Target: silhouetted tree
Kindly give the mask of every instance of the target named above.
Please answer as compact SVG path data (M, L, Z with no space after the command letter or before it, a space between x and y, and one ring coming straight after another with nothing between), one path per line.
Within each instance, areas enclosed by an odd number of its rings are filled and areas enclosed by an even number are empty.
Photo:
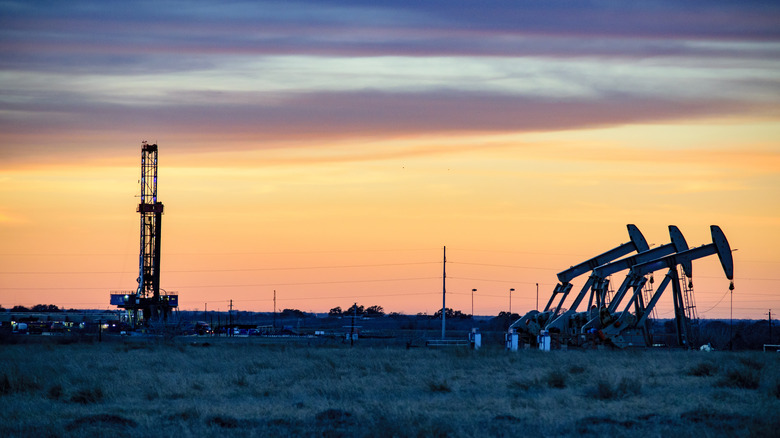
M10 310L13 312L30 312L30 309L27 308L23 306L17 305Z
M446 312L445 314L446 318L451 319L466 319L471 317L471 315L465 314L458 310L454 310L450 308L445 308ZM441 310L439 310L431 317L434 319L441 319Z
M38 304L34 306L33 306L31 310L31 311L36 312L59 312L60 310L56 305L50 304L47 305L43 304Z
M304 312L300 310L296 309L284 309L281 313L282 318L283 317L292 317L303 318L306 316Z
M508 329L511 324L519 319L520 317L518 314L501 311L496 318L491 319L491 325L499 327L503 330Z
M341 307L337 306L337 307L330 309L329 313L328 311L328 316L331 317L338 317L342 316L343 313Z
M375 317L382 316L385 314L382 306L375 305L369 307L365 309L365 315L368 316Z
M360 305L354 304L345 312L343 312L349 316L355 315L360 316L364 315L364 306Z

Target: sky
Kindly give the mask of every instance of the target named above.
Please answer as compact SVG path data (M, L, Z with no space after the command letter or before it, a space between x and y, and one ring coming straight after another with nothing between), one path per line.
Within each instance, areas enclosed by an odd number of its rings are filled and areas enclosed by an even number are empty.
M709 225L720 225L735 252L735 288L732 295L716 255L693 262L695 302L699 317L765 319L770 309L780 312L780 5L771 1L403 1L229 2L132 0L121 1L0 1L0 302L2 306L53 304L62 307L108 309L110 291L136 290L140 221L138 213L141 141L159 144L159 200L163 203L161 287L179 295L181 310L236 310L272 311L287 308L323 313L334 307L381 305L387 312L434 314L442 305L443 272L446 268L447 307L481 315L534 310L548 301L560 271L628 241L627 224L636 224L652 246L669 243L668 225L678 225L691 247L711 243ZM672 317L671 293L664 294L657 307L659 317ZM585 276L572 280L578 291Z

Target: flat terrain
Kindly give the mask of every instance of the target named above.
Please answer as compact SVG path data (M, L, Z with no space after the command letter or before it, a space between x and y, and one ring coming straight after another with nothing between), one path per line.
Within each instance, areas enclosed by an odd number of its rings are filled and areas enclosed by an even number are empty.
M335 346L263 345L243 340L191 338L185 340L70 344L43 343L0 345L0 436L76 436L137 437L142 436L440 436L669 436L670 432L692 436L777 436L780 424L780 354L755 352L619 351L524 351L513 353L497 349L447 350Z

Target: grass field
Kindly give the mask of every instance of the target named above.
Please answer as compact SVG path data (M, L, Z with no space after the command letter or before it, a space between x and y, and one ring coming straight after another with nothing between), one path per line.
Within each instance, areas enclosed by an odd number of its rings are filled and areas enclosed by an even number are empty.
M316 347L256 344L246 340L222 340L192 343L188 340L179 342L69 344L39 343L0 346L0 435L24 437L71 436L137 437L142 436L462 436L667 436L672 433L694 436L778 436L780 429L780 354L759 352L615 351L524 351L513 353L500 350L434 350L419 348Z

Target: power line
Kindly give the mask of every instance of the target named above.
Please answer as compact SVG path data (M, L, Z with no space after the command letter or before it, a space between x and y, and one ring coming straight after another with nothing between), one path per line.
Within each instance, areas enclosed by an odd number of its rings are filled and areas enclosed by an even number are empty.
M213 288L228 287L253 287L276 286L288 286L309 285L332 284L360 283L383 282L408 281L438 279L442 277L414 277L410 278L377 279L357 280L348 280L334 281L312 282L278 283L254 284L239 284L229 285L225 284L213 285L198 285L176 286L168 286L167 288L172 290L185 289ZM104 290L113 288L99 287L2 287L0 290Z
M365 295L332 296L322 297L323 296L313 297L292 297L290 298L278 297L277 300L282 302L287 301L310 300L336 299L371 298L383 297L404 296L433 295L439 295L439 292L422 292L418 293L399 293L387 294ZM235 302L259 302L272 301L272 297L267 299L237 300L232 300Z
M383 282L407 281L438 279L441 277L414 277L410 278L379 279L357 280L326 281L322 282L306 282L284 283L247 284L227 285L223 284L217 285L206 285L184 286L177 286L171 287L177 289L217 288L220 287L254 287L277 286L287 286L310 285L333 284L360 283Z
M742 277L738 277L737 280L741 281L745 280L756 281L780 281L780 278L754 278ZM724 277L714 276L696 276L693 278L700 278L717 279L721 279Z
M725 297L731 291L727 290L717 303L708 309L704 311L698 312L701 314L707 313L708 312L712 310L720 304Z
M462 277L454 277L448 276L448 279L462 280L475 281L494 282L514 284L537 284L534 282L528 282L509 280L482 279Z
M266 268L251 268L229 269L208 269L186 270L166 270L165 273L182 273L205 272L242 272L265 271L296 270L319 269L330 269L353 268L374 267L403 266L433 264L437 264L440 262L406 262L404 263L390 263L374 264L352 265L311 266L306 267L288 267ZM62 274L126 274L134 271L22 271L18 272L10 271L2 271L0 274L24 274L39 275Z
M519 269L529 269L540 270L557 271L557 269L538 267L527 266L509 265L490 264L480 263L458 262L449 262L456 265L467 265L478 266L497 267Z
M466 248L455 251L485 252L494 253L526 254L529 255L542 255L559 256L580 257L587 256L584 254L560 253L534 252L517 251L503 250L493 250L483 249Z
M312 250L290 251L245 252L226 252L222 253L210 252L196 253L198 252L172 253L162 253L163 256L200 255L212 257L214 256L237 255L263 255L286 254L310 254L333 253L394 252L436 251L436 248L411 248L409 249L387 249L345 250ZM137 257L138 253L0 253L0 256L37 256L67 257L82 256L86 257L95 256L130 256Z

